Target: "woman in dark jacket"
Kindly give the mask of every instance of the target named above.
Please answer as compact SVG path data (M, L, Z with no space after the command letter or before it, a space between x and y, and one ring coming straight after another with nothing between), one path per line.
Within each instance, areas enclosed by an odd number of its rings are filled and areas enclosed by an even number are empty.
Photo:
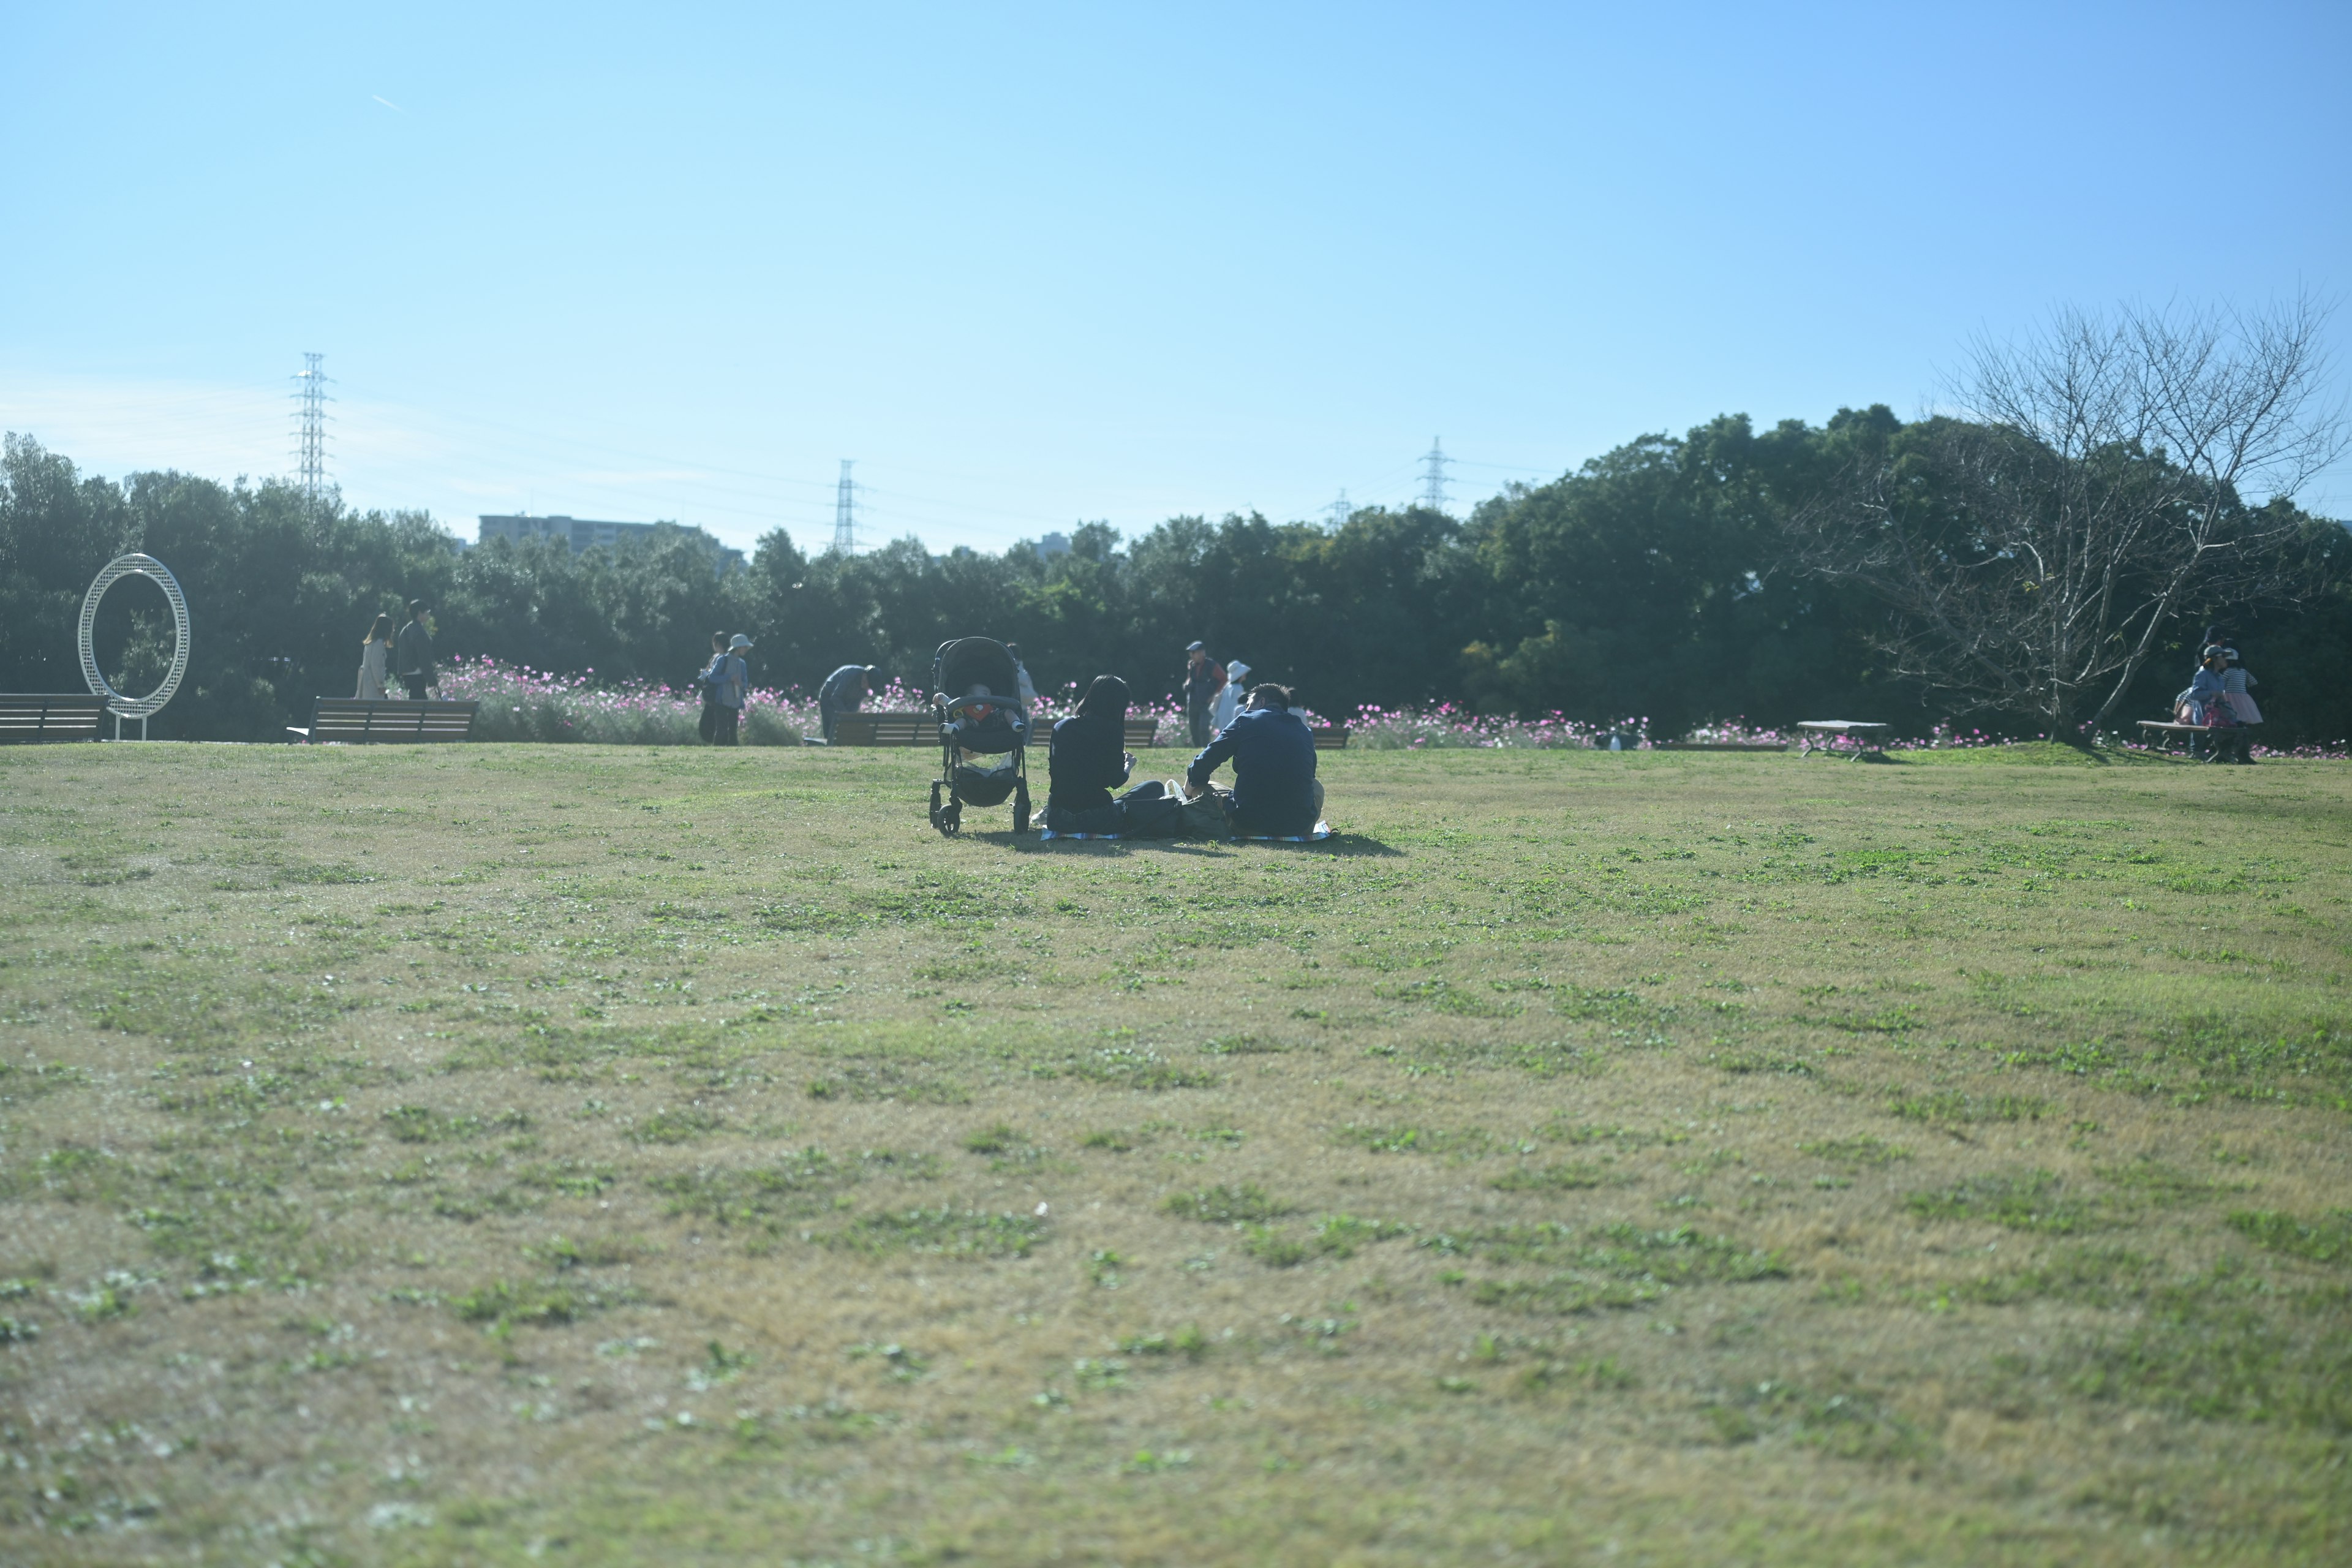
M1044 826L1055 833L1116 833L1120 820L1110 791L1127 783L1135 758L1122 750L1129 696L1127 684L1116 676L1103 675L1093 679L1075 715L1056 722L1051 733L1048 756L1049 791Z

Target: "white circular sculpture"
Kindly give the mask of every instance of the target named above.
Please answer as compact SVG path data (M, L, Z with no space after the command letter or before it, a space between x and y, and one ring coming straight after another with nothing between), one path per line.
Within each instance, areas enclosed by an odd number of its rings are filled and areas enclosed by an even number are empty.
M98 574L87 594L79 619L79 647L86 681L92 694L107 698L107 710L116 716L119 739L121 719L138 719L143 738L146 721L168 703L185 672L189 656L189 618L185 599L174 577L161 562L142 552L119 556ZM119 579L138 574L154 581L165 595L174 619L175 643L172 663L162 683L145 698L129 699L113 690L103 677L94 654L93 633L97 610L107 590Z

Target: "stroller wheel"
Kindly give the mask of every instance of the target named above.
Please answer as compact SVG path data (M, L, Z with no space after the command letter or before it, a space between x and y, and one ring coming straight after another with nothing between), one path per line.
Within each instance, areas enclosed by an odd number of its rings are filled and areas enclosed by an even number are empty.
M948 820L948 812L942 807L942 784L935 780L930 785L929 822L934 828L945 834L953 830Z
M1024 783L1016 788L1013 814L1013 830L1017 835L1029 831L1031 820L1031 806L1030 798Z
M960 832L961 805L961 801L951 801L943 812L940 821L940 829L945 835L953 836Z

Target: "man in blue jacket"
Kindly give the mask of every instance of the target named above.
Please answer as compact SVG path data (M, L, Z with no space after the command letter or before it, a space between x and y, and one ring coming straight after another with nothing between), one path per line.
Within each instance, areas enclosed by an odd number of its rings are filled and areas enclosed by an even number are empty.
M1188 797L1197 799L1210 791L1210 775L1229 758L1234 765L1234 784L1223 802L1234 834L1244 837L1293 837L1309 834L1320 817L1325 791L1316 776L1317 761L1313 738L1305 722L1290 710L1290 691L1269 682L1249 692L1248 708L1196 755L1186 773L1185 791Z

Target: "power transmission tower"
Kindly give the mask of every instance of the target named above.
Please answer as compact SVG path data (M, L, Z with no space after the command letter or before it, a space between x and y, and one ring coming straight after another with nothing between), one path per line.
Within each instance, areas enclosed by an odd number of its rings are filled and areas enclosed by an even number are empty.
M306 369L295 376L299 390L292 395L299 407L298 484L310 509L316 510L323 502L327 483L325 472L325 405L331 400L323 392L328 381L320 370L322 353L305 352Z
M854 552L856 547L855 491L856 488L852 478L853 459L842 459L837 489L835 528L834 548L844 554Z
M1421 460L1426 467L1421 504L1430 510L1443 512L1446 507L1444 467L1453 460L1444 455L1438 438L1433 437L1432 449Z
M1332 520L1331 526L1336 530L1344 526L1352 515L1353 508L1343 488L1335 500L1324 509Z

